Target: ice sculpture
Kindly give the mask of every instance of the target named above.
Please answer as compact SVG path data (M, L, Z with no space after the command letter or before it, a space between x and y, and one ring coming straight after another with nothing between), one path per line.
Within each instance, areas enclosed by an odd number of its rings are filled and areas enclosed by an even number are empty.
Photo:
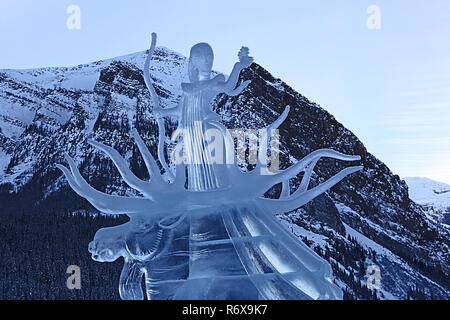
M253 58L248 56L248 48L243 47L238 54L240 60L235 65L227 81L224 76L220 74L211 79L211 75L214 56L212 48L206 43L198 43L191 48L188 69L190 83L182 83L183 96L178 106L174 108L162 109L159 103L159 99L153 87L149 71L150 61L156 45L156 34L152 34L152 44L144 68L144 79L153 99L154 113L158 119L160 132L159 139L158 156L166 172L170 173L164 158L164 143L165 139L164 126L161 121L162 117L168 116L175 117L179 123L179 128L184 130L183 135L187 159L188 181L188 189L195 191L201 191L219 188L227 176L218 177L218 172L211 160L210 154L206 151L205 132L210 129L218 127L222 129L219 116L212 111L211 100L221 92L231 96L235 96L241 93L251 81L246 81L236 88L240 72L253 63Z
M248 81L237 86L239 72L253 63L246 47L241 49L238 62L227 80L221 74L211 79L213 53L209 44L201 43L192 47L189 64L189 77L191 82L182 84L184 94L179 106L169 109L161 108L149 74L150 60L156 44L156 35L153 34L151 49L144 70L145 81L150 91L159 125L158 159L164 171L164 175L136 130L132 129L132 134L150 175L150 181L143 181L133 174L124 158L115 149L95 141L88 141L95 147L110 157L126 183L141 193L143 197L126 197L105 194L91 187L81 175L73 159L66 155L69 168L59 165L72 189L104 214L129 215L130 221L120 226L99 229L89 247L93 260L107 262L123 257L124 265L120 278L119 292L122 299L192 299L342 299L342 291L332 283L330 265L280 225L274 215L288 212L296 209L318 196L350 174L360 170L360 166L346 168L325 182L313 188L308 187L316 163L324 157L347 161L359 160L360 156L350 156L328 149L316 150L287 169L268 175L260 172L269 165L258 161L254 170L243 172L236 163L212 164L204 147L206 129L214 127L219 128L226 145L233 148L226 148L227 156L235 159L234 143L219 118L211 109L211 100L218 92L236 96L248 85ZM163 117L176 116L185 134L182 138L187 155L184 162L169 166L165 158L165 137ZM263 195L280 182L284 187L279 199L268 198ZM289 180L304 172L300 186L293 193L289 188ZM289 111L289 106L268 129L276 129L286 118ZM146 291L144 296L141 284L144 277Z

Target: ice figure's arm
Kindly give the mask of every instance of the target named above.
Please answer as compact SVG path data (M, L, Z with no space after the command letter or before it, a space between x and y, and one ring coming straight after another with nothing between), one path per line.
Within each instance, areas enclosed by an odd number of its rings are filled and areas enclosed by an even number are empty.
M182 115L183 105L183 97L182 97L179 103L175 106L174 107L156 108L153 109L153 114L157 120L164 117L168 117L176 119L178 121L180 121ZM183 88L183 83L182 86Z
M245 81L237 88L236 88L239 78L240 72L244 69L250 66L253 62L253 58L248 55L248 48L242 47L238 55L240 61L235 64L229 77L228 80L223 83L220 87L220 91L232 96L235 96L241 93L248 85L251 81Z
M220 84L218 88L220 92L222 92L232 96L236 96L237 95L244 90L246 86L250 85L250 81L246 81L241 84L237 89L236 86L239 79L240 72L244 69L241 63L237 62L234 66L230 75L227 81L223 82L223 84Z
M363 169L363 166L357 166L355 167L351 167L344 169L334 176L325 182L316 187L305 192L298 190L293 194L287 198L283 199L278 199L258 198L256 202L270 212L275 214L288 212L297 209L318 196L323 193L346 177L348 175Z
M71 169L71 172L65 167L61 165L56 166L63 172L67 179L70 186L77 194L86 199L98 210L106 214L110 214L114 215L123 214L131 215L143 213L148 213L154 207L154 203L150 200L142 198L130 198L105 194L95 189L88 184L81 175L73 160L66 154L66 159L68 162Z
M142 284L143 272L139 265L138 265L130 259L125 259L124 265L120 276L119 285L119 293L122 300L143 300L144 296L142 288Z
M239 77L241 70L242 70L241 65L238 61L234 66L230 75L227 81L225 81L223 86L222 88L224 92L228 92L232 90L236 87Z
M242 91L252 82L249 80L247 80L243 82L235 89L230 91L224 92L229 96L233 96L233 97L238 95L242 93Z

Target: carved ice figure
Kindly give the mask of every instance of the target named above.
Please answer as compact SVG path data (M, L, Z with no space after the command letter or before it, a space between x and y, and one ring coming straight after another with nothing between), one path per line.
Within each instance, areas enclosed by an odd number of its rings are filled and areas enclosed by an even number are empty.
M271 175L260 174L268 165L259 161L253 171L242 172L237 165L224 164L209 168L208 163L202 160L201 166L189 168L190 164L177 164L173 176L163 155L164 139L162 116L176 114L185 127L192 125L192 118L199 119L207 126L215 126L224 132L224 140L229 141L223 126L209 107L209 99L215 91L234 94L243 90L247 82L234 89L240 69L252 61L245 52L246 62L235 67L228 81L221 76L210 79L212 53L204 43L191 52L192 63L189 68L192 83L182 85L185 92L182 103L176 108L162 110L149 76L147 59L145 77L159 116L160 139L158 157L170 179L164 179L156 162L135 129L132 133L149 173L150 181L141 180L133 174L124 158L113 148L91 140L91 144L111 158L126 183L141 193L144 197L129 197L109 195L94 189L82 177L73 159L66 155L70 170L59 164L72 189L104 214L128 215L131 221L120 226L99 230L88 249L96 261L113 261L122 256L125 261L120 280L120 294L122 299L144 299L140 281L145 277L147 299L341 299L342 291L331 282L332 271L329 264L280 225L274 215L295 210L321 194L350 174L362 170L360 166L346 168L315 188L308 188L312 173L319 160L324 157L347 161L361 160L359 156L350 156L328 149L317 150L288 168ZM268 198L263 195L280 182L284 187L279 199ZM300 172L304 173L299 188L290 191L289 180L295 178ZM289 106L268 129L277 129L286 118L289 111ZM203 132L190 128L194 140L201 138ZM192 159L207 157L196 153L198 148L193 147ZM186 190L186 170L192 179ZM220 185L219 176L228 178L227 184ZM156 38L154 34L150 54L154 49ZM237 156L231 147L233 159Z
M212 48L206 43L198 43L191 48L188 67L188 74L190 83L182 83L183 96L178 106L173 108L161 109L159 99L153 86L149 72L150 63L156 44L156 34L153 32L151 47L144 68L144 79L153 99L155 115L158 119L160 133L159 138L159 158L165 160L163 152L165 136L161 118L168 116L177 118L182 135L186 156L188 175L188 189L196 191L203 191L223 187L227 177L219 177L216 164L214 164L207 149L207 142L206 131L217 127L220 123L220 118L212 109L211 100L221 92L231 96L235 96L241 93L251 81L245 81L236 88L240 72L253 63L253 58L248 56L248 48L243 47L238 54L239 60L234 66L228 80L221 74L211 77L214 56ZM168 173L168 167L165 163L164 167Z

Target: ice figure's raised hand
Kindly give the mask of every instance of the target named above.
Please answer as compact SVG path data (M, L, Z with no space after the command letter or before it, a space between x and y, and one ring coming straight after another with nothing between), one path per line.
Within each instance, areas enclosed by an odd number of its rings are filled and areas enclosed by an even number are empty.
M252 64L254 60L252 56L251 58L249 55L249 48L247 47L242 47L239 52L238 55L239 60L241 68L243 69L248 67Z

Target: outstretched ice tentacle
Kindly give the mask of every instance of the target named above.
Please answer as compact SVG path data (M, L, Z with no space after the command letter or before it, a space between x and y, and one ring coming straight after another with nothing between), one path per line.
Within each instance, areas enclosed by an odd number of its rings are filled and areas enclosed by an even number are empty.
M65 175L71 188L79 195L87 199L95 208L104 213L115 215L122 214L133 215L135 214L149 212L153 206L153 202L147 199L141 198L130 198L105 194L91 187L84 179L79 172L73 160L67 154L65 155L71 169L71 173L65 166L57 164L57 166Z
M158 158L164 170L166 175L173 181L175 178L170 169L165 159L164 150L164 142L166 138L164 121L162 118L158 118L157 121L159 133L158 142L158 151L157 149Z
M154 104L154 108L160 108L159 96L157 94L153 86L153 83L150 76L150 66L151 58L153 55L155 50L157 37L156 33L152 33L152 40L150 49L144 65L144 80L147 87L150 92L152 100Z
M262 130L264 131L266 141L260 141L259 153L259 160L256 165L254 169L255 170L250 171L254 173L259 173L262 167L262 160L261 162L263 156L267 156L267 154L263 155L262 152L268 153L267 152L268 147L270 144L271 134L272 130L278 129L281 125L286 119L288 115L290 110L290 106L288 105L287 105L281 115L271 124ZM267 163L263 166L267 168L268 164Z
M285 199L277 199L259 198L255 201L263 207L270 212L275 214L288 212L297 209L326 191L333 186L338 183L348 175L363 169L363 166L358 166L354 167L351 167L344 169L328 180L322 184L316 187L305 192L294 193L293 195Z
M131 132L132 135L134 139L143 158L144 162L146 166L151 179L160 180L162 180L162 178L159 172L160 172L159 168L155 160L146 146L139 134L135 128L133 128Z
M160 104L159 97L157 94L150 76L150 66L151 58L155 50L156 45L157 37L156 33L152 33L152 40L150 49L144 65L144 81L150 93L153 104L154 109L161 109ZM165 159L164 152L165 130L164 121L162 118L158 118L157 121L159 134L158 149L158 158L161 164L164 169L167 176L173 181L174 177Z
M288 105L287 105L284 110L282 114L270 125L267 128L267 130L271 130L278 129L281 125L286 119L288 115L290 110L290 106Z
M313 152L299 161L295 164L287 169L280 172L276 174L268 176L269 175L264 176L265 180L260 186L266 189L263 191L266 191L276 184L281 183L286 180L293 178L299 173L303 171L308 165L314 161L318 161L320 158L324 157L347 161L353 161L360 160L360 156L356 155L348 155L329 149L321 149Z
M240 171L237 166L229 166L237 161L237 156L234 147L234 142L232 137L230 133L227 129L221 122L213 120L208 123L212 125L221 131L225 142L226 159L226 163L228 166L228 170L230 170L230 174L234 176L241 176L241 174L247 174ZM290 110L290 106L286 106L285 110L283 112L272 124L265 128L266 131L268 131L276 129L284 122L287 117ZM261 166L261 162L259 160L254 170L250 171L256 173L258 168ZM267 137L267 141L271 138Z
M320 159L320 158L314 160L306 167L302 180L298 189L296 192L303 192L307 191L312 175L314 169L317 163Z
M296 191L292 194L292 196L294 196L300 193L304 193L308 188L312 175L315 166L320 159L321 158L317 158L305 167L303 176L300 184ZM280 195L280 199L285 199L291 196L290 192L289 179L282 181L282 190Z
M289 197L290 193L290 190L289 179L282 181L282 188L280 196L280 200L281 199Z
M219 121L215 120L209 122L209 124L215 127L222 133L225 145L225 149L226 157L225 162L229 171L230 169L230 173L233 177L233 175L243 173L239 169L239 167L232 164L237 163L237 157L234 146L234 140L228 129Z
M88 143L100 150L110 157L113 162L124 180L129 186L135 189L140 192L148 198L153 199L149 189L151 184L138 178L130 169L127 163L123 157L113 148L93 140L88 140Z

